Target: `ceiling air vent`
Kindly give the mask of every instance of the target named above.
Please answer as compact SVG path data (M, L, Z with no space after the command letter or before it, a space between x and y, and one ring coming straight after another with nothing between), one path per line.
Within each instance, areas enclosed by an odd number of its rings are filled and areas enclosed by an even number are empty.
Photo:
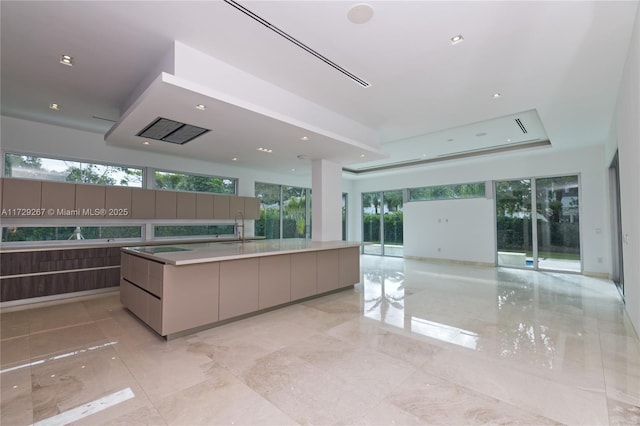
M367 88L372 84L357 76L334 62L295 38L258 15L240 4L234 0L223 0L229 5L235 8L239 11L263 25L267 28L294 44L343 74L361 86Z
M516 124L518 125L521 131L525 134L529 133L528 132L527 130L520 119L518 118L516 119L515 120Z
M136 135L145 138L158 140L172 143L182 145L205 133L209 132L211 130L159 117L141 131Z

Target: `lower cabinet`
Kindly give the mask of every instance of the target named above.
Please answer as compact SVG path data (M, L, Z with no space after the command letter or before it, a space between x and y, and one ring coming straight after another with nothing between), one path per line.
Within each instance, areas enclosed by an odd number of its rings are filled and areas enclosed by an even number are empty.
M220 262L220 285L219 304L220 320L228 319L259 310L259 258L245 259Z
M354 285L359 282L359 247L349 248L303 252L281 255L268 255L235 260L219 261L178 266L165 264L123 252L121 264L121 300L126 307L159 334L165 336L245 315Z
M277 255L275 256L263 257L259 259L259 309L264 309L290 302L291 300L291 255Z

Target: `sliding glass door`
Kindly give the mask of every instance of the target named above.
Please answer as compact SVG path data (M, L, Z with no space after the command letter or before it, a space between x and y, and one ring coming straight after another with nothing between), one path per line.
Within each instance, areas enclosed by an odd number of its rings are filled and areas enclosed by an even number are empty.
M501 266L577 272L581 271L579 219L579 187L578 176L562 176L558 177L501 181L495 183L497 244L497 264ZM535 220L531 219L535 213Z
M363 226L363 242L370 243L364 246L363 253L368 254L374 254L392 256L403 256L403 190L394 190L391 191L362 193L362 200Z
M578 176L566 176L562 177L536 179L537 232L538 254L538 267L542 269L581 272L580 253L579 204Z
M534 252L531 213L531 179L526 179L496 182L495 186L496 204L497 250L497 260L499 266L521 267L534 267Z

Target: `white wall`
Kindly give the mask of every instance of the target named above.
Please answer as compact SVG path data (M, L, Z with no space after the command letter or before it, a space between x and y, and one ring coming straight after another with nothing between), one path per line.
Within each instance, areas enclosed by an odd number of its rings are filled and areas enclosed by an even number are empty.
M478 224L492 224L494 220L494 207L492 199L480 198L451 200L410 202L404 205L403 211L404 237L404 255L408 257L443 259L480 263L494 264L495 260L496 247L494 226L478 226Z
M610 235L607 200L606 169L603 165L605 149L604 144L573 151L558 151L551 148L533 150L522 153L508 153L492 156L446 162L424 166L407 168L401 171L385 172L363 175L353 178L352 213L356 214L355 224L351 226L349 239L360 240L362 229L361 216L357 212L361 211L361 193L366 192L438 185L513 179L527 177L537 177L579 174L581 183L581 204L580 217L582 241L582 255L585 274L607 275L611 272ZM491 230L495 229L494 217L485 215L477 216L473 210L467 210L461 219ZM494 234L487 234L482 237L489 240L477 241L477 252L471 257L482 260L486 254L479 252L495 246ZM417 257L430 257L432 246L421 255L410 248ZM447 258L456 259L455 250ZM414 220L410 217L404 220Z
M608 147L608 158L609 162L615 152L616 144L619 153L621 213L622 221L624 277L626 308L636 330L640 335L640 261L640 192L640 40L640 8L636 20L622 82L620 88L617 109L617 120L614 126L610 143Z

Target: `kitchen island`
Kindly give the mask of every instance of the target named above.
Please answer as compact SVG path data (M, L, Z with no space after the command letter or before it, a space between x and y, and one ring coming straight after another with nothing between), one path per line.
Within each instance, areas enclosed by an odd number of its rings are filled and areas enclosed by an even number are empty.
M340 241L316 242L300 239L262 240L239 242L220 242L122 248L120 293L122 304L159 334L168 338L176 337L208 327L351 287L360 281L359 258L361 243Z

